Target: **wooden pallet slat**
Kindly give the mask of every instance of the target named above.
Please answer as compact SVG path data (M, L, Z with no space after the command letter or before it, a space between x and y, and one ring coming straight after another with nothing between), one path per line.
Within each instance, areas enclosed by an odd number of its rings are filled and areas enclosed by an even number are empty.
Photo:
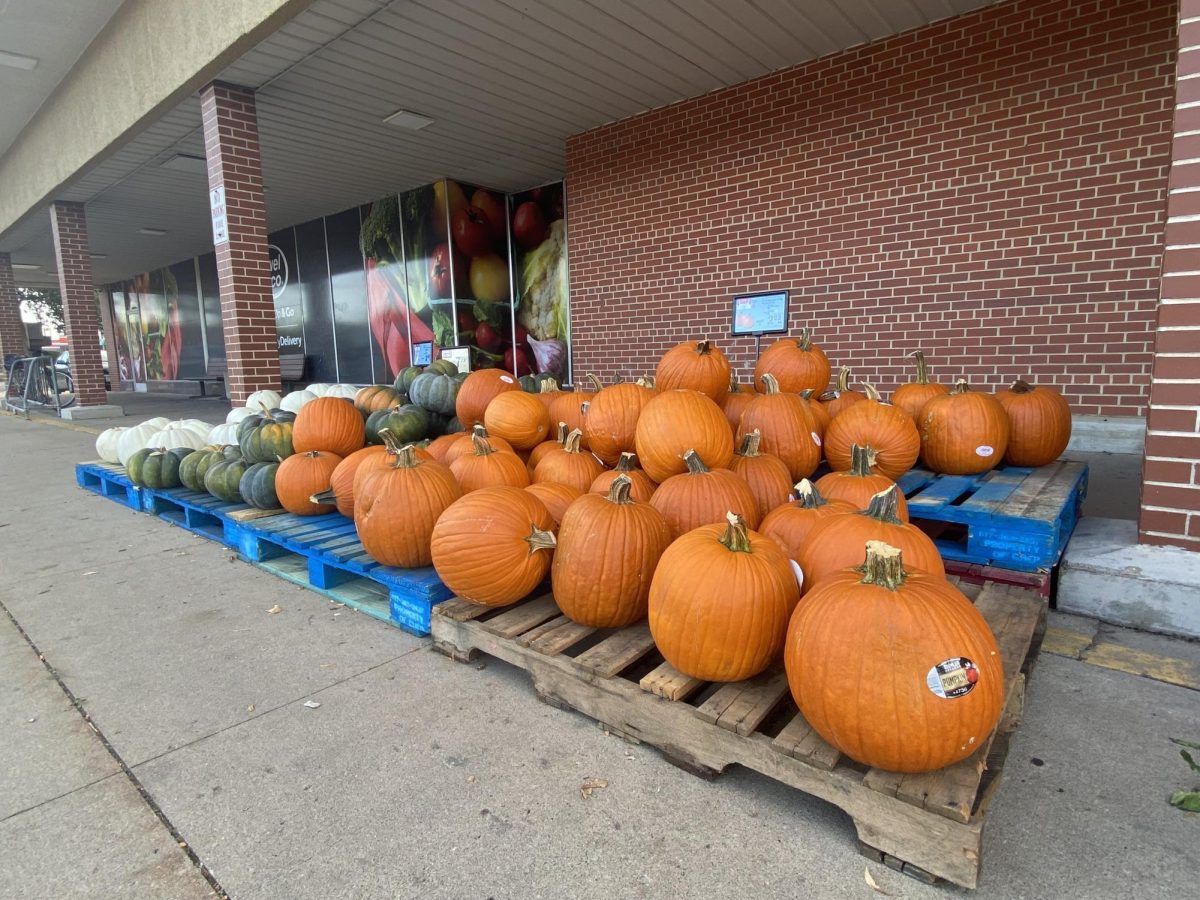
M509 609L486 622L480 624L481 628L501 638L513 638L559 615L559 612L552 595L546 594Z
M612 677L653 650L655 645L647 623L641 623L618 631L575 658L575 664L602 677Z
M681 673L668 663L664 662L641 679L638 685L645 691L671 701L683 701L703 686L704 682Z

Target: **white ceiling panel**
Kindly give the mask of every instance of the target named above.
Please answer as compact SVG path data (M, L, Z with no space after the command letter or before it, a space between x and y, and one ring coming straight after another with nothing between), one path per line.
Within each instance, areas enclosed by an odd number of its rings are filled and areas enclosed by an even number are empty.
M566 138L596 126L991 4L995 0L318 0L224 72L221 79L256 88L269 228L285 227L447 175L501 189L519 189L562 177ZM212 249L204 176L161 169L160 163L177 153L203 154L198 100L193 97L156 122L91 171L81 174L62 196L87 202L93 250L107 257L94 263L98 281L112 280ZM53 282L44 272L53 268L48 215L38 212L0 238L0 250L12 250L15 261L45 264L42 273L22 273L22 283ZM414 133L383 124L383 117L405 108L434 118L433 125ZM169 230L161 239L137 234L146 225Z

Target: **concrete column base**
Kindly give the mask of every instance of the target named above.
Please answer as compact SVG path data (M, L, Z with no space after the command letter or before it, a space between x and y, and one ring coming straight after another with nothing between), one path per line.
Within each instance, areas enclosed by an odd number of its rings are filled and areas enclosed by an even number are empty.
M75 407L69 407L61 411L61 418L68 420L80 420L117 417L126 415L121 406L110 404Z
M1137 523L1130 519L1082 518L1067 546L1059 573L1057 604L1059 610L1088 616L1112 623L1161 633L1195 638L1200 636L1200 554L1178 548L1141 545L1137 544Z
M1138 417L1114 417L1083 415L1073 415L1072 420L1072 433L1068 449L1086 452L1104 452L1124 454L1139 454L1143 453L1146 436L1146 419Z

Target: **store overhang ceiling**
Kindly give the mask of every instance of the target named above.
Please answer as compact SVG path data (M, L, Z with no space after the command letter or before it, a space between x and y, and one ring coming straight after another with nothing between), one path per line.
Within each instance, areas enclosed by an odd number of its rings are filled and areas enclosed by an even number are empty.
M269 228L276 230L448 175L508 191L562 178L566 138L593 127L992 4L993 0L518 0L318 0L220 75L223 80L256 88ZM62 199L86 202L96 282L113 281L212 249L204 170L172 158L204 155L198 100L192 96L59 192ZM40 267L17 270L18 283L32 286L57 284L48 213L37 209L0 237L0 247L16 262ZM401 108L431 117L434 123L416 132L382 121ZM143 228L163 229L159 237L138 233Z

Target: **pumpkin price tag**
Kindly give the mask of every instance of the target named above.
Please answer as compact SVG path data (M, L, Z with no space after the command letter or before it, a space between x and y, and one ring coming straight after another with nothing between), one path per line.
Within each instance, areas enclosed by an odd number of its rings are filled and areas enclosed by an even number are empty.
M932 693L944 699L949 699L965 696L973 689L979 678L979 672L974 662L964 657L954 657L946 660L930 668L926 677L927 686Z
M985 458L992 456L995 452L993 447L989 445L980 445L975 450L976 455Z

